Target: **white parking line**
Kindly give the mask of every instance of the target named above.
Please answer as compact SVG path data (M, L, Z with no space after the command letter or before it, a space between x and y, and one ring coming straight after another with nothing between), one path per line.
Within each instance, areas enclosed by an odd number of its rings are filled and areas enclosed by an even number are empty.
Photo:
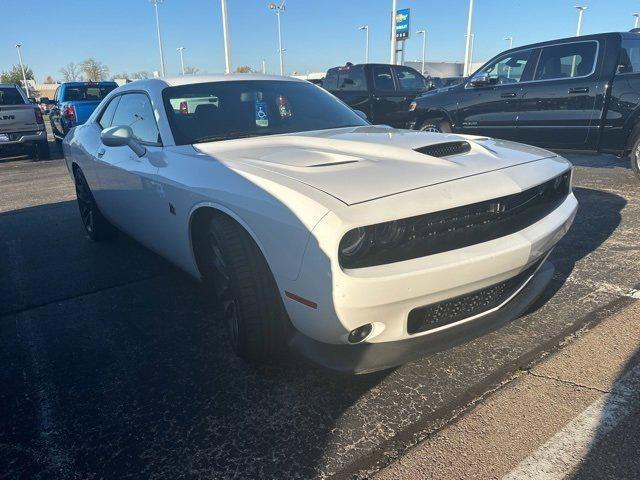
M502 479L505 480L522 480L526 479L547 480L567 478L586 457L592 447L612 430L632 412L637 405L638 397L637 387L640 382L640 364L621 377L616 384L611 393L605 394L589 406L546 443L524 460L513 470Z

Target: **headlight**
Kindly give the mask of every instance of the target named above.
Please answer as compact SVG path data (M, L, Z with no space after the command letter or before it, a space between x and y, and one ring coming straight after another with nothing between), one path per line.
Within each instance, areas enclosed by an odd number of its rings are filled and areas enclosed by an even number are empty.
M368 227L361 227L349 231L342 239L340 243L340 254L341 258L351 259L360 258L366 254L371 244L371 229Z
M411 102L409 107L409 111L413 111L416 110L417 106L417 104L414 100L413 102Z

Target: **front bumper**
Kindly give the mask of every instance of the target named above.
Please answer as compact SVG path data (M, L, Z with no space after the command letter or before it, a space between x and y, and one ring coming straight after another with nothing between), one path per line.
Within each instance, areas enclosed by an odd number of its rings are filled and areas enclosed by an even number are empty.
M468 322L459 322L447 328L403 340L379 343L364 343L356 345L341 345L319 342L298 332L291 339L290 348L326 368L350 374L363 374L394 367L416 359L442 351L471 340L498 328L522 315L542 293L553 276L554 266L546 260L529 279L517 294L495 311L479 316Z
M44 130L4 133L9 136L9 141L0 141L0 147L5 146L12 146L32 143L40 141L47 140L47 135L46 130L42 129Z

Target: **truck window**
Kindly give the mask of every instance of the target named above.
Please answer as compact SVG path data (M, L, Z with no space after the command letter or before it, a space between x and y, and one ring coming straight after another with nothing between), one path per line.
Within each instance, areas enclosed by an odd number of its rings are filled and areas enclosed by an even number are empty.
M399 67L394 67L398 81L400 90L407 91L425 91L427 88L425 80L418 72L410 68L401 66Z
M84 85L80 86L69 86L65 87L63 101L99 101L106 97L108 93L109 93L117 87L110 85L106 86L90 85Z
M338 90L342 90L363 91L367 90L363 66L354 66L350 67L344 67L338 70Z
M620 56L618 71L620 73L627 73L640 72L640 40L623 40Z
M491 84L498 85L516 83L520 82L527 65L533 56L533 50L529 49L511 53L505 56L499 58L482 69L481 71L489 74Z
M387 66L374 66L373 69L374 86L376 90L385 91L391 91L395 90L394 82L393 81L391 68Z
M581 77L589 75L593 70L596 58L597 43L593 41L586 42L575 42L547 47L544 47L541 54L535 75L535 80L546 80L568 78Z
M18 91L15 87L0 87L0 105L21 105L26 103Z
M338 74L337 69L330 69L327 73L324 80L322 85L324 89L331 90L336 90L338 85Z

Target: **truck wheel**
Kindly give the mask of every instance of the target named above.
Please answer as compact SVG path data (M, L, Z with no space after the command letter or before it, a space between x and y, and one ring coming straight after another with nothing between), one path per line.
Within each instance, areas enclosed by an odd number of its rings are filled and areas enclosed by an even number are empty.
M448 133L452 133L451 125L447 121L439 119L430 119L423 122L421 126L419 127L419 131L429 132Z
M82 221L85 231L90 239L97 242L111 239L116 235L117 231L103 216L99 210L89 186L83 173L77 166L74 170L74 176L77 199Z
M231 218L223 214L211 215L196 239L200 243L197 247L200 268L205 282L211 286L221 302L233 349L241 358L253 362L271 361L284 349L288 336L290 324L275 281L268 265L260 250L250 235Z
M50 159L51 154L50 153L50 149L48 141L44 140L36 142L33 146L33 152L32 156L38 160L45 160Z
M629 155L632 169L636 176L640 179L640 134L635 142L631 151Z

